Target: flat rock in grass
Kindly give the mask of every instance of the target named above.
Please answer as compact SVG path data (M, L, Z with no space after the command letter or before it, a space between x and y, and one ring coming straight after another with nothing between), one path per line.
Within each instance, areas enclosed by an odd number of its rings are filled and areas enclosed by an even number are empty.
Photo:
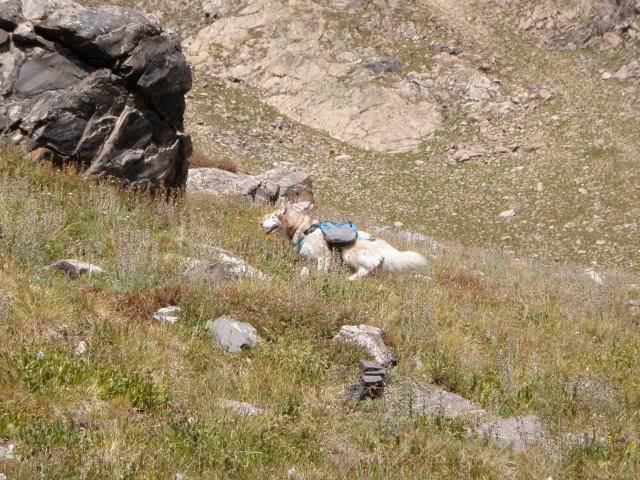
M414 393L413 410L429 416L439 416L448 419L453 419L461 417L482 417L488 414L486 411L472 402L460 396L442 389L434 385L428 384L423 384Z
M468 430L469 434L484 437L502 447L511 448L523 452L535 444L546 444L548 439L546 432L537 416L525 416L504 418L496 417L469 400L463 397L430 384L421 384L413 391L414 399L411 407L414 412L430 416L439 416L448 419L464 419L470 422Z
M216 283L223 283L230 280L245 278L251 278L263 281L268 281L270 277L250 265L241 257L226 250L219 247L208 246L207 248L209 259L190 259L187 268L184 273L184 276L193 280L199 280L210 281Z
M235 353L239 352L243 349L253 347L259 344L261 340L256 330L251 324L234 320L226 316L222 316L214 320L207 321L206 326L219 344L230 352Z
M177 315L181 312L181 308L177 306L167 306L169 307L164 307L155 312L152 319L165 323L174 324L179 320Z
M95 265L77 260L73 259L62 259L50 265L50 268L54 268L64 272L73 277L77 277L88 274L89 276L96 275L100 275L104 273L103 269Z
M264 412L263 410L250 404L246 402L241 402L224 399L220 399L217 403L219 407L230 410L239 415L246 416L255 416L263 414Z
M512 448L518 451L523 452L533 445L541 443L545 441L546 435L539 419L535 416L518 416L520 417L500 418L496 418L481 424L475 429L475 433L492 441L503 448Z
M515 210L514 209L511 209L507 210L500 212L498 216L502 218L510 218L515 216L516 214Z
M392 366L397 364L397 357L394 351L385 344L382 338L382 333L379 328L372 326L362 324L360 325L346 325L342 326L339 332L333 339L335 341L342 341L357 346L366 350L376 361L384 366Z
M9 444L5 446L0 445L0 461L10 461L14 459L15 459L15 445L11 444Z

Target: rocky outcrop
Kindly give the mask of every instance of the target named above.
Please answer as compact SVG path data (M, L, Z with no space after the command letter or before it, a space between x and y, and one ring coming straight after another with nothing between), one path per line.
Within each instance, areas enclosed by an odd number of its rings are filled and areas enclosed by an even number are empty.
M358 44L358 40L346 25L353 26L350 21L340 23L337 18L348 13L343 10L358 11L360 5L337 4L326 7L316 2L305 1L292 4L269 0L252 0L248 2L225 1L223 16L184 42L190 59L195 67L208 74L217 75L222 72L261 91L266 102L291 118L327 132L338 139L368 149L385 152L398 152L413 148L435 131L441 121L439 109L431 92L397 74L405 67L399 59ZM417 27L403 25L398 36L411 37L418 35ZM226 61L220 62L213 53L222 51ZM362 25L362 29L377 29L378 25Z
M85 177L95 179L110 176L120 178L126 184L144 187L178 187L185 183L187 171L187 159L191 150L190 138L183 133L184 95L191 87L191 75L178 39L155 22L131 10L111 7L85 8L69 0L0 0L0 132L9 134L14 142L23 142L29 150L44 149L56 160L76 163L86 168Z
M367 353L383 366L388 367L393 366L397 364L397 355L393 350L385 344L382 338L382 331L378 328L373 326L361 324L362 325L346 325L342 326L338 334L333 339L334 341L345 342L354 345L367 351Z
M412 408L414 413L432 416L438 416L448 419L464 419L469 423L468 433L486 438L504 448L511 448L522 452L537 444L543 444L548 441L548 436L539 419L534 416L524 416L504 418L494 416L474 403L460 396L442 389L434 385L421 384L413 392L414 397Z
M262 201L274 203L281 197L293 202L304 201L309 201L313 198L311 177L305 171L292 171L284 167L277 167L257 175L249 175L242 173L235 173L215 168L198 168L189 170L187 182L187 189L191 191L203 191L220 196L246 196L255 201Z

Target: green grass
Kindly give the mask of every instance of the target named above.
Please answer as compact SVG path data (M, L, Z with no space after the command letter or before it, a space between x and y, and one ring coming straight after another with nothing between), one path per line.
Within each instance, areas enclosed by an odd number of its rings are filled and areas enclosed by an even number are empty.
M18 459L0 463L0 471L10 478L170 478L179 471L189 478L285 478L291 468L299 478L636 478L640 473L637 451L640 426L640 338L637 319L625 303L639 293L628 286L632 279L616 271L606 272L605 286L596 285L577 269L517 262L492 252L451 246L434 258L426 276L390 275L350 284L342 271L302 279L296 274L305 263L280 241L263 235L257 221L267 210L195 195L169 203L118 190L117 186L87 184L71 172L29 162L12 150L0 151L0 339L0 444L15 443ZM519 454L466 435L464 422L424 417L410 408L414 382L431 382L471 399L498 416L538 414L556 439L566 432L590 432L606 441ZM389 396L377 402L352 403L344 398L344 389L358 377L357 361L366 354L331 340L342 324L379 325L401 358L390 378ZM205 256L207 243L227 248L274 278L269 284L246 280L220 285L189 284L182 275L186 258ZM214 345L204 323L222 314L253 323L265 341L260 346L234 356ZM105 276L74 279L43 267L60 258L80 258L105 268ZM219 407L219 399L246 401L267 411L265 415L245 418ZM155 309L176 303L184 309L177 325L165 325L151 320ZM88 353L79 357L73 353L80 339L87 343Z

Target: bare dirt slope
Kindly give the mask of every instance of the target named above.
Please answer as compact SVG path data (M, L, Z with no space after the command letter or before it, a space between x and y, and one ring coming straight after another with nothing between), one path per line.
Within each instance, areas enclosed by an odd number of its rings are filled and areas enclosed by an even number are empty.
M426 0L419 2L363 2L356 0L273 2L269 0L166 2L140 0L130 5L147 11L179 30L197 78L188 109L189 126L199 147L214 156L230 157L247 170L260 169L275 162L292 163L309 169L316 177L321 200L347 213L364 214L374 222L389 224L399 221L409 228L442 238L461 240L469 244L498 244L518 255L639 270L638 174L640 111L638 89L640 85L638 5L632 1L478 1ZM515 216L499 217L500 212L514 210Z

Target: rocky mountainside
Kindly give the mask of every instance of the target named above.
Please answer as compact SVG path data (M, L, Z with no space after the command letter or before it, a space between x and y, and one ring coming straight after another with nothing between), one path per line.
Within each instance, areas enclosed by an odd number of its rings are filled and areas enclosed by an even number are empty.
M0 429L0 480L46 478L209 479L542 479L640 479L640 325L639 140L638 1L361 0L118 0L119 7L105 6L105 0L0 0ZM293 201L291 216L315 196L323 219L349 218L379 239L423 255L427 262L417 271L374 274L353 282L339 262L319 272L287 241L273 234L273 202ZM80 163L90 178L113 175L132 185L186 186L186 194L170 198L122 187L120 182L87 182L69 162Z
M308 170L316 181L316 196L348 215L363 215L380 226L400 222L415 231L470 244L496 245L509 253L557 261L637 269L640 240L638 186L640 142L636 133L639 123L639 9L636 1L479 1L424 0L420 2L299 1L285 4L263 0L185 1L119 0L119 4L134 7L161 20L181 34L189 62L194 66L195 84L187 103L186 127L195 139L196 148L215 158L229 158L253 174L279 163ZM515 215L502 218L499 213L512 210Z

